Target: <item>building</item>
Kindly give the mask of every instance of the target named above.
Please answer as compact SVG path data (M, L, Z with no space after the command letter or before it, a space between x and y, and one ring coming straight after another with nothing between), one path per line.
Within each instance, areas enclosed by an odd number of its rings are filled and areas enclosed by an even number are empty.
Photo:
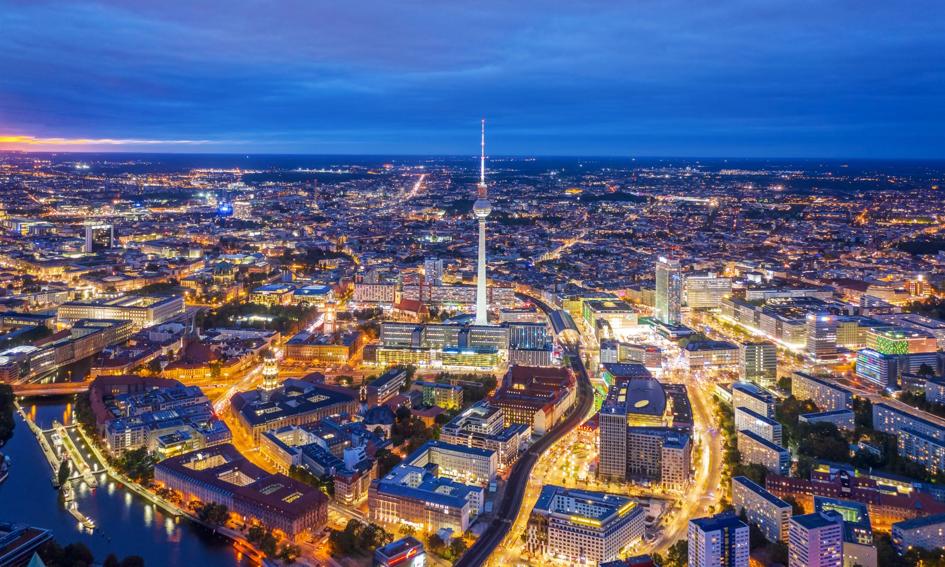
M330 286L318 284L314 284L294 289L292 292L291 303L305 307L316 307L322 309L330 302L334 301L334 292Z
M598 339L612 339L629 331L638 324L637 313L629 303L618 299L590 299L584 301L582 307L582 317Z
M807 331L806 350L807 355L816 360L829 360L837 357L837 317L829 313L809 313L806 318L806 327Z
M90 253L95 253L104 250L114 248L115 246L114 230L113 225L109 224L94 223L85 225L85 240L83 252Z
M424 262L423 272L425 283L434 286L440 286L444 285L443 279L444 273L444 262L442 259L432 258L427 258Z
M740 346L740 377L744 380L764 385L773 385L777 379L777 351L775 343L764 341L745 343Z
M158 458L165 458L193 450L230 442L233 436L225 423L216 416L209 400L197 386L184 386L176 381L171 385L142 392L112 395L106 393L96 402L101 404L108 418L97 425L102 433L107 447L114 456L134 449L145 448Z
M852 410L844 409L831 411L802 414L799 417L799 422L808 424L821 423L833 423L839 430L853 431L855 428L855 414Z
M43 545L52 540L52 532L46 529L19 524L0 522L0 565L7 567L20 567L33 564L30 559Z
M657 319L665 324L674 325L681 323L681 312L683 288L683 278L679 260L660 257L656 264L655 314Z
M498 455L494 450L472 447L440 441L429 441L405 458L403 462L410 466L421 468L434 466L438 477L450 479L464 484L478 486L486 486L495 479L498 469Z
M745 407L735 407L734 414L735 427L736 431L750 431L770 442L777 445L782 445L782 426L780 422L757 413Z
M898 440L898 454L921 464L933 472L945 471L945 427L929 420L917 416L884 403L873 404L873 426L876 430L896 436Z
M905 374L915 374L924 366L931 368L933 372L938 373L942 370L942 355L937 352L894 354L882 353L876 350L867 348L857 352L856 372L859 377L869 380L881 386L897 389L901 378Z
M252 303L269 306L286 306L292 303L294 291L296 286L289 283L273 283L258 287L252 290L249 296L249 301Z
M811 400L822 411L828 411L852 408L852 393L848 390L825 379L801 372L796 372L792 375L791 392L794 397L800 400Z
M486 401L481 401L462 411L450 421L442 426L440 433L440 440L449 443L490 450L497 454L499 466L502 470L511 466L528 445L531 435L531 428L524 424L512 423L506 425L503 409Z
M319 479L332 480L334 488L333 500L344 505L357 506L367 498L370 482L376 478L375 461L367 455L371 437L361 435L357 429L353 430L327 419L302 426L291 425L265 432L260 436L259 453L280 472L286 474L294 467L303 468Z
M400 393L401 389L405 386L408 375L407 369L403 367L396 367L388 370L379 377L369 383L366 387L366 400L369 407L379 405L385 403Z
M841 515L834 511L826 511L792 517L790 522L788 547L789 551L789 560L788 567L843 567L843 520Z
M779 474L786 474L790 467L791 460L789 451L757 434L747 430L737 432L737 447L743 462L747 464L760 464L770 471Z
M732 386L732 406L735 408L744 408L752 411L767 418L774 418L775 414L775 396L769 391L752 383L742 382L735 382Z
M766 489L744 476L739 476L732 479L732 503L736 513L740 515L744 512L750 524L757 526L767 539L772 542L779 541L787 541L788 535L789 522L792 515L792 506L788 503L770 493Z
M689 520L688 528L688 567L749 567L749 527L732 514L721 514L716 516Z
M492 405L502 408L507 426L514 423L529 426L534 433L542 435L562 420L575 401L576 393L576 381L569 369L519 366L511 366L504 377L502 383L490 401Z
M377 548L374 553L373 567L425 567L426 563L426 556L423 544L418 540L412 536L408 536Z
M935 353L938 349L938 343L935 334L914 328L885 326L869 328L866 333L866 347L883 354L894 355L925 353Z
M877 567L878 558L877 551L874 541L868 506L862 503L848 500L817 496L814 500L814 513L832 511L840 514L843 524L843 563L845 567Z
M422 400L425 405L441 407L448 410L456 410L461 408L463 404L463 388L458 385L440 382L418 381L413 381L409 389L421 392Z
M183 313L184 309L184 299L179 296L124 296L112 299L80 301L73 301L62 304L57 310L57 320L64 325L68 325L80 320L87 319L131 321L133 332L164 322Z
M701 341L690 341L683 350L685 362L690 370L710 370L735 369L739 368L740 352L738 345L725 341L703 340Z
M612 386L598 416L599 465L598 474L603 478L619 480L631 480L660 483L667 490L683 491L689 485L691 464L691 439L688 432L680 428L669 427L673 422L673 411L668 403L666 391L660 383L652 378L637 377L619 381L617 385Z
M357 352L362 342L362 333L356 330L350 332L326 334L314 333L306 331L299 332L285 343L285 359L290 362L301 362L313 364L336 365L347 364Z
M391 283L374 283L356 282L354 285L354 292L352 298L354 302L360 305L369 305L374 304L391 306L396 302L398 290L398 285Z
M356 414L358 406L357 395L347 389L319 384L309 379L287 379L271 392L256 390L238 393L233 396L231 403L236 413L238 422L252 438L254 442L258 443L263 432L281 428L288 425L302 425L333 416Z
M628 550L642 541L644 530L644 509L631 498L607 493L573 489L552 485L544 485L529 517L526 529L526 547L530 552L575 564L596 565L600 563L616 560Z
M945 514L936 514L899 522L892 525L892 543L901 555L910 549L917 548L929 550L935 550L945 548Z
M686 275L684 293L686 305L691 309L699 310L720 308L722 299L732 293L732 279L727 277L721 277L714 273L707 273L703 274Z
M945 504L926 488L916 488L915 483L850 469L819 466L813 470L809 479L783 476L778 474L767 474L765 482L766 489L782 499L788 496L796 499L805 509L810 510L814 508L814 499L819 496L847 500L865 504L868 508L872 525L876 530L888 531L893 523L928 515L945 513Z
M306 532L317 533L328 521L328 498L318 490L281 474L270 474L245 459L232 445L226 444L187 453L164 460L155 466L155 482L180 494L184 502L195 501L225 505L230 512L257 522L268 528L281 531L292 539Z
M428 469L404 464L400 464L384 477L373 481L369 490L368 505L371 520L392 527L404 525L410 526L418 532L433 532L447 528L457 535L465 533L482 509L485 494L483 488L465 485L446 478L439 478Z

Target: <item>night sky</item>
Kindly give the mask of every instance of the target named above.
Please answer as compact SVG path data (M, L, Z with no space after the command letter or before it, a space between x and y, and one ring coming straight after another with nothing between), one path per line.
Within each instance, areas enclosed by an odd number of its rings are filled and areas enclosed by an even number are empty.
M211 2L189 1L60 2L0 0L0 149L370 154L475 154L478 150L478 120L488 118L490 154L545 155L848 157L945 158L945 1L734 1L612 0L595 2L461 1L444 0Z

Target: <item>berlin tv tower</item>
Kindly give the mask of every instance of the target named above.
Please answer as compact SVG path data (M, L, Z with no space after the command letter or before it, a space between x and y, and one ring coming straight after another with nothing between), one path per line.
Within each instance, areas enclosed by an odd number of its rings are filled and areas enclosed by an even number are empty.
M476 300L475 324L484 325L488 324L488 311L486 281L486 246L485 227L486 219L491 212L491 205L488 199L487 186L485 180L485 119L481 121L481 147L480 178L478 186L478 197L473 206L473 212L479 223L478 258Z

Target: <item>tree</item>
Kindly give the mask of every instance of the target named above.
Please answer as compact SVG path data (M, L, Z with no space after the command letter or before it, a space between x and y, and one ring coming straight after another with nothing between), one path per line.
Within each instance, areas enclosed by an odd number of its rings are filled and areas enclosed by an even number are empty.
M60 463L57 475L58 485L63 486L68 481L70 474L70 466L68 460L63 459Z
M119 567L144 567L145 563L143 558L134 554L123 559Z
M114 553L110 553L106 558L103 564L103 567L122 567L117 557Z
M13 413L14 411L14 397L12 387L8 384L0 384L0 448L12 437L15 424Z
M277 558L288 564L292 564L301 554L301 549L298 545L287 543L278 551Z
M381 478L385 476L396 466L401 462L402 458L387 449L380 449L374 454L378 465L378 474Z
M426 542L428 549L432 552L437 554L441 554L444 549L446 544L443 540L439 535L435 533L431 533L428 537Z
M197 511L198 518L207 523L214 525L222 525L226 523L229 518L229 512L227 506L222 504L206 503Z
M806 513L804 509L793 495L786 495L781 499L792 506L792 515L802 515Z
M686 567L688 563L688 540L680 540L673 544L667 551L666 557L662 567Z

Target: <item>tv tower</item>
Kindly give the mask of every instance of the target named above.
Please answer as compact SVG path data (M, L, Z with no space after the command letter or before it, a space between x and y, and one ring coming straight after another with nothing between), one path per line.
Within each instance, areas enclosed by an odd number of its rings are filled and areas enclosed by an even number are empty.
M473 206L473 212L478 221L479 226L478 241L478 259L476 301L475 324L480 325L488 325L488 311L486 281L486 246L485 227L486 219L491 212L491 205L488 199L487 186L485 180L485 119L481 120L481 145L480 178L478 186L478 197Z

